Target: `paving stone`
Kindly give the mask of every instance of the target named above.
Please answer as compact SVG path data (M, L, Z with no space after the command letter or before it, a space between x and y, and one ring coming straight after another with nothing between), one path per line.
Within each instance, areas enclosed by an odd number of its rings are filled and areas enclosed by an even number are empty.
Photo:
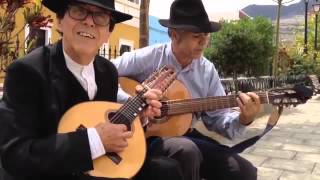
M259 166L265 161L269 158L268 157L255 155L245 153L241 153L243 154L240 154L240 156L246 159L251 162L254 166L258 167Z
M298 134L294 134L293 137L294 138L305 139L320 140L320 134L308 133L296 133Z
M315 167L312 173L312 174L316 175L320 175L320 164L318 163L316 163Z
M290 160L280 159L272 159L265 161L262 165L262 167L277 169L284 170L292 171L296 172L311 173L315 163L307 161Z
M300 152L318 153L320 152L320 147L314 146L301 145L293 144L284 144L282 149L285 150L290 150Z
M294 159L297 160L311 161L312 162L320 163L320 154L316 153L318 154L303 153L298 153L295 157Z
M308 174L309 173L296 173L285 171L285 173L284 171L279 179L280 180L320 180L320 176Z
M318 146L319 148L320 144L320 141L318 140L304 140L304 144L308 146L308 145L311 146Z
M275 143L277 143L277 142L281 144L282 146L283 144L284 143L297 144L301 144L305 141L303 139L299 139L290 137L286 137L274 136L268 136L268 137L267 141Z
M320 127L319 129L320 125L318 123L315 128L318 128L312 132L314 133L317 134L320 134Z
M283 171L283 170L274 169L270 168L258 167L258 178L256 179L261 180L278 180Z
M258 180L319 180L320 172L320 117L320 95L315 96L305 104L290 109L286 108L281 116L277 125L267 134L254 145L239 155L244 157L254 164L258 169ZM238 138L235 140L229 140L212 132L206 131L207 135L223 143L233 145L245 139L261 133L265 127L271 111L266 108L264 113L250 125L243 137ZM204 129L205 129L202 123L199 124Z
M267 157L278 158L287 159L291 159L295 156L296 152L290 151L280 150L264 149L260 148L256 148L251 152L250 153L250 154L255 155L263 156Z
M271 141L265 140L260 140L253 146L261 148L274 149L280 149L282 147L283 143Z
M287 132L298 133L311 133L315 130L312 128L305 128L299 127L301 128L289 127L283 127L285 128L281 128L281 131Z
M288 137L288 138L293 136L294 134L290 132L287 132L283 131L276 129L278 130L272 130L271 133L270 131L268 135L273 136Z

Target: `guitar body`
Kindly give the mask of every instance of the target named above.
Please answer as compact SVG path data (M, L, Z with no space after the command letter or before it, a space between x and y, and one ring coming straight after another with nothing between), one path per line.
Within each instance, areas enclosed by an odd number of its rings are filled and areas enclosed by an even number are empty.
M148 137L153 136L170 137L175 136L180 136L186 133L189 128L191 127L192 119L192 113L185 113L187 114L182 114L171 116L163 117L165 118L163 122L161 123L154 124L149 128L147 128L146 136ZM189 99L190 95L187 89L180 81L176 80L175 80L164 93L164 100L181 99ZM135 88L138 83L139 85L139 83L131 79L124 77L120 77L119 80L122 89L126 92L131 95L135 95Z
M128 139L129 146L122 152L117 154L122 158L119 164L114 163L109 157L103 156L94 160L93 165L94 169L88 173L92 176L98 177L121 178L130 178L134 176L139 170L142 166L144 162L146 154L146 146L144 132L140 122L137 117L133 122L131 128L133 132L133 137ZM85 102L74 106L65 113L60 122L58 129L58 133L65 133L69 132L76 131L79 126L82 125L87 128L93 127L100 123L107 121L105 117L108 117L108 113L113 112L119 109L122 105L117 103L98 101L94 101L90 102Z

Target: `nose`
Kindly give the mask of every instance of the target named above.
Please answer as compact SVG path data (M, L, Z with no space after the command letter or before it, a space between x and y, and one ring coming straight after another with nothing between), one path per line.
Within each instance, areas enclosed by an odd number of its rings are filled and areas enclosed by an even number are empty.
M84 24L90 26L90 27L94 27L95 25L93 18L93 14L91 13L92 14L88 14L88 15L83 21Z

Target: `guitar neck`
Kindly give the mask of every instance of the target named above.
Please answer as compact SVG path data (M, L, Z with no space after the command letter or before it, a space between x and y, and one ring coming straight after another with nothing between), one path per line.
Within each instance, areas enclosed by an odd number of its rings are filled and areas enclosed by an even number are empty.
M146 106L145 99L143 96L143 92L144 93L148 90L145 88L135 96L129 99L116 113L110 120L111 122L116 123L123 123L128 122L132 123L136 117L137 117L139 112Z
M239 96L235 95L228 95L226 96L221 96L202 98L189 99L164 101L161 110L161 114L165 116L166 115L174 115L188 113L206 111L213 111L219 109L229 108L238 106L236 99ZM271 95L270 97L268 92L258 92L257 94L260 98L260 102L263 104L268 104L269 102L273 97Z

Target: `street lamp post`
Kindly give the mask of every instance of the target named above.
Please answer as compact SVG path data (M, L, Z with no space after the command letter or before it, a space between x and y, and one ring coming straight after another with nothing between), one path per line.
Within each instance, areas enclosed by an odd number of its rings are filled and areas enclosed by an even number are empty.
M314 48L317 52L318 48L317 42L318 38L318 32L317 34L318 30L318 14L320 10L320 3L318 3L318 0L316 0L316 3L311 6L313 6L313 10L315 14L315 35L314 44Z
M315 14L315 32L314 47L314 63L316 63L317 55L318 47L318 43L317 45L318 41L318 16L320 9L320 3L318 3L318 0L316 0L316 3L311 6L313 6L313 10Z
M308 1L310 0L305 0L305 22L304 37L304 53L307 53L308 49L307 48L307 34L308 28L307 24L308 14Z

